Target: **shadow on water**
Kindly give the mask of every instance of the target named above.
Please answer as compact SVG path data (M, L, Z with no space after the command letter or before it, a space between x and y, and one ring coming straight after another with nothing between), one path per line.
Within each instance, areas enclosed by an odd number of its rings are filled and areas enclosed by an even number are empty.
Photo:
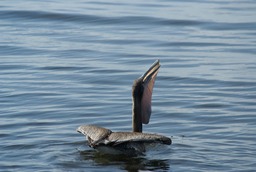
M168 160L153 159L149 159L144 156L140 156L136 155L130 156L123 154L114 155L112 154L106 154L92 150L86 150L84 151L80 151L80 154L82 161L90 161L98 167L114 166L118 166L121 170L131 171L130 172L142 170L163 171L169 171L169 164Z

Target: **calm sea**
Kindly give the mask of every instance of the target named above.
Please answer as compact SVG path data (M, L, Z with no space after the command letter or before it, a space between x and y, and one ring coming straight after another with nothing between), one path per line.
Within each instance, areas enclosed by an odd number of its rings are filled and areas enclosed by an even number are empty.
M142 0L119 1L93 0L62 1L52 0L43 1L25 0L1 0L0 5L0 155L0 171L140 171L254 171L256 166L256 2L252 0L235 1L221 0L192 0L180 1L154 0L150 1ZM83 124L95 124L116 131L131 131L131 88L133 80L141 76L156 59L160 59L161 67L156 81L152 103L152 115L150 124L143 127L145 132L158 133L172 138L173 145L152 150L141 156L131 157L101 154L86 146L86 141L83 135L76 132L76 128Z

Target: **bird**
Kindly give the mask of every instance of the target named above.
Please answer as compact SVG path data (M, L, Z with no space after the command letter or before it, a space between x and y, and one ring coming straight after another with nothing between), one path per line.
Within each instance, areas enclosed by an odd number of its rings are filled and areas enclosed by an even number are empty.
M160 68L160 61L156 60L146 72L140 77L134 81L132 88L132 132L114 132L109 129L104 128L96 125L82 125L77 128L77 132L81 133L87 137L88 142L89 146L95 149L102 151L107 150L107 152L124 153L141 153L145 152L145 144L160 144L171 145L172 141L171 138L159 134L147 133L142 133L142 124L148 124L150 119L151 113L151 104L153 89L157 74Z

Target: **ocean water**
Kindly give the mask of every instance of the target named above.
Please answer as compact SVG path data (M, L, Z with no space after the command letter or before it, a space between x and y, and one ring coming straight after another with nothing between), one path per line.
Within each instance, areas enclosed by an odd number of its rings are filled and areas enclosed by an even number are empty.
M97 1L92 0L64 1L50 0L44 1L20 0L2 0L0 4L0 161L0 171L254 171L256 166L256 11L256 4L254 0L235 1L203 0L169 1L165 0ZM172 138L174 144L149 151L144 155L132 157L102 154L86 146L86 141L83 135L76 132L76 128L83 124L93 124L108 128L114 131L131 131L131 88L134 80L143 74L156 59L160 59L161 67L155 85L152 102L152 112L150 124L144 126L144 132L158 133Z

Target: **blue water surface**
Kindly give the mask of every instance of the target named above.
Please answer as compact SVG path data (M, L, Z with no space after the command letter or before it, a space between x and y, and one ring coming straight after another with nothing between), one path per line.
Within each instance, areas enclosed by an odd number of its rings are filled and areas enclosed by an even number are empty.
M255 0L234 1L202 0L192 1L142 0L118 1L92 0L64 1L52 0L42 1L22 0L2 0L0 4L0 151L0 171L152 171L254 171L256 164L255 158L256 152L256 32L256 4ZM83 124L93 124L108 128L114 131L131 131L131 88L133 80L141 76L156 59L160 59L161 67L155 85L152 103L152 112L150 124L144 126L144 132L158 133L172 138L174 144L150 151L144 155L132 157L102 154L86 146L86 140L82 135L76 132L76 128Z

